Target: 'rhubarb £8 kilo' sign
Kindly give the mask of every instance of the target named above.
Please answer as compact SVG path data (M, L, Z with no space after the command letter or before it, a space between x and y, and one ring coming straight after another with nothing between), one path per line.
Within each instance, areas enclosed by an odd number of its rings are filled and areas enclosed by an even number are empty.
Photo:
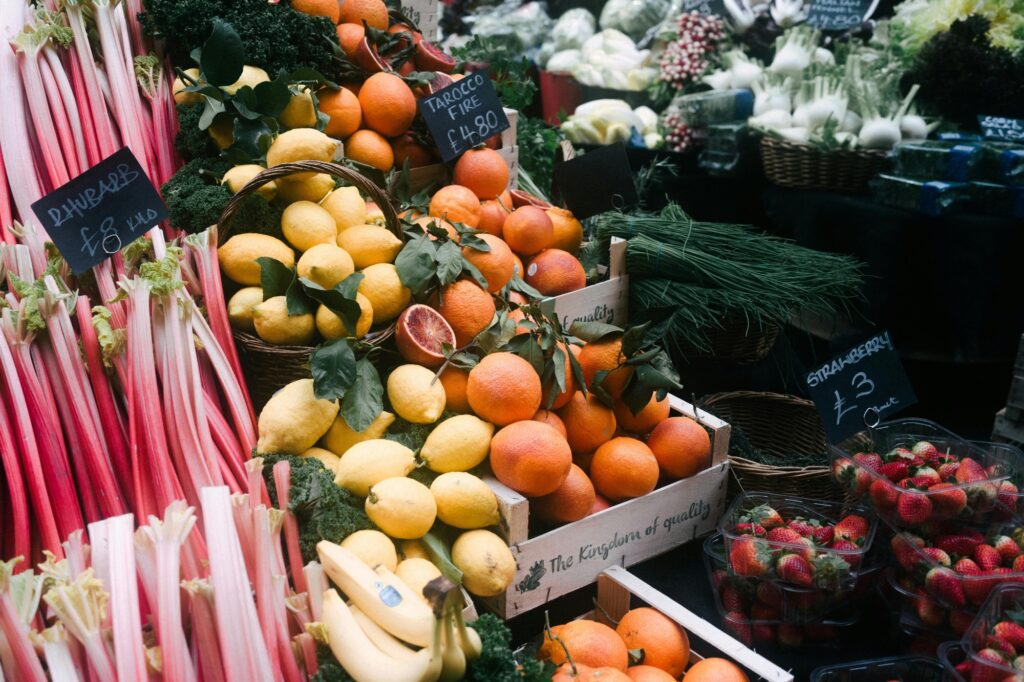
M463 78L427 97L421 99L418 106L439 150L442 160L447 162L510 127L509 123L497 94L485 69L468 74Z
M130 150L125 147L34 203L31 208L75 274L86 272L135 240L168 216L168 212L159 194Z

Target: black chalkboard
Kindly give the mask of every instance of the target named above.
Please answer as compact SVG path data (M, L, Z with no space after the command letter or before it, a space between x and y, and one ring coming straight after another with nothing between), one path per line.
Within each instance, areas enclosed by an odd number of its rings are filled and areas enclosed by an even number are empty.
M573 159L555 165L553 175L555 187L565 206L580 220L612 210L629 208L637 203L638 197L625 146L621 143L595 149Z
M808 373L805 378L811 397L815 404L831 442L839 442L864 429L866 425L885 418L914 404L917 400L888 331L883 331L848 350Z
M138 238L168 216L168 212L159 194L130 150L125 147L31 205L32 209L74 273L86 272Z
M977 118L983 134L986 139L1013 142L1024 142L1024 120L1004 117L980 115Z
M443 161L447 162L504 130L511 127L486 69L468 74L460 80L419 101L419 109L439 149Z
M812 0L808 10L807 24L814 27L827 30L843 30L853 28L859 25L868 18L879 0Z
M703 15L727 16L723 0L683 0L682 8L683 12L689 12L696 11Z

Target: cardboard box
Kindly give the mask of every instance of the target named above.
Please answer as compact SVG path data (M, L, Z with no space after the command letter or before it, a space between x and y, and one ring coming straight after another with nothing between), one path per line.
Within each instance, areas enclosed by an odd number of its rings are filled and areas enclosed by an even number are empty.
M671 416L685 415L695 419L711 432L711 460L709 468L692 477L668 484L644 496L623 502L579 521L561 526L533 538L529 537L529 500L490 477L486 481L497 494L503 533L516 558L517 572L506 594L479 600L486 608L507 619L541 606L554 598L593 583L604 568L616 565L629 566L665 552L714 530L727 502L729 424L678 398L670 395Z
M564 330L568 331L574 321L597 321L624 327L628 320L629 283L625 267L626 240L615 237L611 239L609 265L607 269L608 279L576 291L545 299L540 305L547 315L556 314Z

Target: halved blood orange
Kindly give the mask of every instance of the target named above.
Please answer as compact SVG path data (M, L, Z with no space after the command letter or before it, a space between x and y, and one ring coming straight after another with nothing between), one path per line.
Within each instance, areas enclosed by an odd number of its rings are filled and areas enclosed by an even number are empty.
M447 321L434 309L422 304L415 304L404 310L397 320L395 342L400 355L407 361L429 367L439 367L444 361L442 344L446 343L454 347L456 342L454 331Z

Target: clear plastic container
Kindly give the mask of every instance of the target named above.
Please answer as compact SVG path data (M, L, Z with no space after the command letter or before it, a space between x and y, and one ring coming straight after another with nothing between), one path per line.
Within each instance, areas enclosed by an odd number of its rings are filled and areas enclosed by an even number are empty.
M943 682L946 678L944 666L936 659L920 656L907 656L866 660L818 668L812 673L811 682L881 682L898 679L902 682Z
M966 183L939 181L941 180L917 180L893 175L881 174L870 182L874 197L883 204L912 211L920 212L933 217L949 214L964 207L970 199Z
M1010 218L1024 218L1024 185L1007 185L976 181L968 183L972 209L979 213Z
M692 128L705 128L712 125L728 123L749 118L753 111L753 93L749 90L714 90L704 92L681 95L674 97L666 112L677 112L682 118L684 123Z
M1019 144L994 142L988 142L984 146L980 171L980 179L985 181L1002 184L1024 184L1024 147Z
M898 144L893 149L892 155L895 175L903 177L927 180L943 180L953 182L965 182L976 176L976 169L983 156L982 144L974 143L955 142L935 143L907 142Z
M718 528L725 541L727 569L738 576L771 578L793 583L792 579L779 573L779 565L784 556L794 554L802 555L810 563L810 585L802 586L830 590L852 589L856 584L859 570L864 564L864 558L870 549L877 529L877 521L868 507L766 493L750 492L739 495L719 521ZM742 524L752 511L771 508L787 522L797 517L820 523L822 527L834 525L848 515L859 515L867 521L868 528L859 545L853 548L835 547L833 543L780 542L745 533ZM754 554L760 558L756 561L740 560Z
M968 682L970 674L970 662L966 650L960 641L951 641L942 644L938 647L936 652L938 660L946 670L950 682ZM965 670L962 666L967 666Z
M1000 483L1021 474L1022 469L1020 451L1015 449L993 448L969 442L931 421L919 419L902 419L885 423L830 448L833 475L842 486L871 505L878 516L897 529L908 529L948 520L975 523L987 523L994 519ZM899 448L910 451L920 442L931 443L943 458L953 458L958 461L970 458L985 468L987 479L953 484L942 476L937 460L928 459L924 463L929 464L942 479L942 487L909 491L867 465L856 455L866 453L875 453L883 457ZM914 495L918 505L901 508L902 495ZM906 459L907 464L919 466L915 460ZM919 502L922 496L927 502Z
M1013 661L1019 656L1024 656L1024 646L1016 646L1009 640L1013 637L999 636L1001 624L1005 623L1014 629L1020 628L1024 609L1024 585L1019 584L1002 584L994 589L975 620L964 636L962 642L972 663L972 678L994 679L1005 679L1017 675L1024 681L1024 669L1014 667ZM993 650L1010 645L1014 649L1013 653L1004 650L1009 659L1000 663L987 656L987 650ZM998 638L998 644L993 638Z
M908 576L898 577L894 568L885 572L886 588L892 596L890 604L894 611L898 611L900 628L931 634L943 640L962 637L966 632L978 614L976 609L958 609L946 607L922 591L915 590L913 582Z

